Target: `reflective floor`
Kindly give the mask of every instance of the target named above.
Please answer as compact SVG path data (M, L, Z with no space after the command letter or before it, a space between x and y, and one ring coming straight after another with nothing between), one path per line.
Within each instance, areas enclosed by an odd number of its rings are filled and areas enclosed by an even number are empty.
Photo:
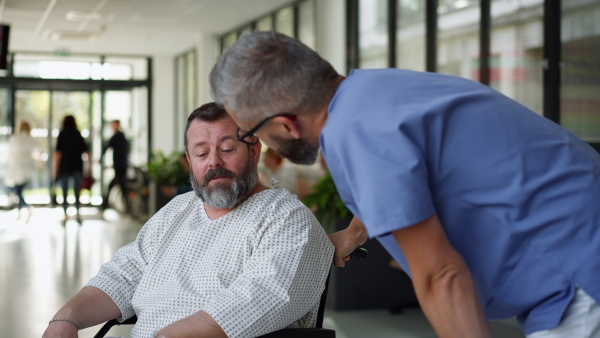
M112 258L116 249L133 240L142 225L109 209L100 217L96 208L83 208L81 212L83 220L81 226L73 219L62 225L62 208L36 208L29 219L26 211L22 211L22 217L18 219L16 210L0 212L0 337L21 338L40 337L55 312L87 282L98 270L101 264ZM424 338L435 337L434 333L421 311L416 307L394 315L384 310L368 311L326 312L324 326L336 330L337 338L378 338L397 337L401 338L416 337ZM492 322L493 337L498 338L519 338L523 337L513 321ZM99 328L95 327L80 331L79 337L91 338ZM128 336L128 328L120 327L110 332L110 336Z

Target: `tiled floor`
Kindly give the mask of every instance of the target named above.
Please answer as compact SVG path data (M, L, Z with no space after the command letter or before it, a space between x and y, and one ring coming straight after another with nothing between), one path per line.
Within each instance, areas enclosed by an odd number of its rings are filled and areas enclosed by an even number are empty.
M78 291L97 271L102 263L110 259L116 249L133 240L142 225L122 216L111 210L106 211L102 219L95 208L82 208L83 220L82 226L70 219L64 227L60 222L63 211L59 208L37 208L27 223L25 217L18 220L16 211L0 211L0 337L21 338L40 337L56 310ZM416 307L394 315L384 310L338 312L326 311L324 326L335 329L338 338L435 337L434 333L421 311ZM493 337L498 338L523 338L514 321L492 322ZM128 328L120 327L110 332L110 336L128 336ZM81 330L78 337L91 338L99 328Z

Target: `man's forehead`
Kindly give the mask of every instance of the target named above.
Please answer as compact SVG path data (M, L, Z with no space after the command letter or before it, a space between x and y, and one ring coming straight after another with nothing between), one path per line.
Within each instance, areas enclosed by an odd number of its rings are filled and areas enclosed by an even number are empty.
M190 137L202 138L221 139L228 137L234 137L237 133L237 126L233 120L229 117L225 117L216 121L205 121L197 119L192 122L189 129Z

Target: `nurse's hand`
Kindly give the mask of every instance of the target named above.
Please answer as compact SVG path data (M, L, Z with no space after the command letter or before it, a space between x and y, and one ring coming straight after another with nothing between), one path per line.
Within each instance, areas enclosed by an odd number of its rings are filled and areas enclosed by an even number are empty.
M365 243L368 238L366 230L362 222L358 218L354 217L347 228L329 235L331 241L335 247L335 250L333 262L335 266L344 267L346 262L350 259L349 254L359 246Z

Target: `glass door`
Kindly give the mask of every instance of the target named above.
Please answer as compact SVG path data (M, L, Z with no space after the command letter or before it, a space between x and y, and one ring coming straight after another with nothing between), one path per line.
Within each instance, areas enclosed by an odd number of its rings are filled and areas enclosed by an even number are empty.
M10 204L8 198L10 189L5 186L5 180L8 163L8 139L12 132L12 124L9 118L8 112L10 89L8 88L0 88L0 206L6 206Z
M147 137L148 133L147 104L147 89L136 87L128 89L114 89L103 92L103 97L99 91L97 95L103 99L102 107L103 111L102 128L97 137L103 139L102 144L106 144L114 133L110 125L111 121L116 120L120 122L121 129L129 143L129 154L128 161L129 165L128 178L131 179L135 178L135 167L143 168L148 161L148 144ZM102 159L102 167L98 172L94 171L94 176L101 178L103 195L106 195L106 191L110 182L114 177L112 149L108 149ZM123 209L120 189L118 185L110 191L109 204L118 209ZM95 143L96 151L94 155L94 162L99 162L101 154L101 144Z
M57 196L57 202L62 204L62 192L59 186L55 184L52 174L52 160L57 138L60 132L64 117L68 115L74 116L78 128L92 151L95 140L91 139L92 121L92 96L90 92L84 91L59 91L37 90L16 90L15 95L15 115L17 123L22 120L30 122L32 126L32 136L36 140L40 155L36 164L36 172L30 184L25 191L24 196L28 204L50 204L53 193ZM82 193L81 200L82 204L90 204L94 194ZM71 194L68 198L74 198ZM73 204L74 200L69 202Z
M51 105L51 124L52 126L51 139L52 148L50 150L52 154L56 146L57 138L61 130L63 121L65 116L72 115L77 123L77 128L88 145L91 153L93 150L93 144L94 140L90 137L92 128L92 93L85 91L52 91L51 96L52 100ZM93 194L86 190L81 192L80 201L83 205L90 204ZM54 191L56 195L58 204L61 204L63 197L62 189L58 183ZM84 174L88 167L93 164L88 158L84 158ZM75 200L74 193L69 191L68 198L69 204L74 204Z
M17 90L15 93L15 122L17 124L24 120L31 124L31 135L36 141L40 155L36 164L36 168L34 176L24 192L24 196L27 203L32 204L50 204L50 189L52 181L51 176L51 149L52 144L50 130L50 91L42 90Z

